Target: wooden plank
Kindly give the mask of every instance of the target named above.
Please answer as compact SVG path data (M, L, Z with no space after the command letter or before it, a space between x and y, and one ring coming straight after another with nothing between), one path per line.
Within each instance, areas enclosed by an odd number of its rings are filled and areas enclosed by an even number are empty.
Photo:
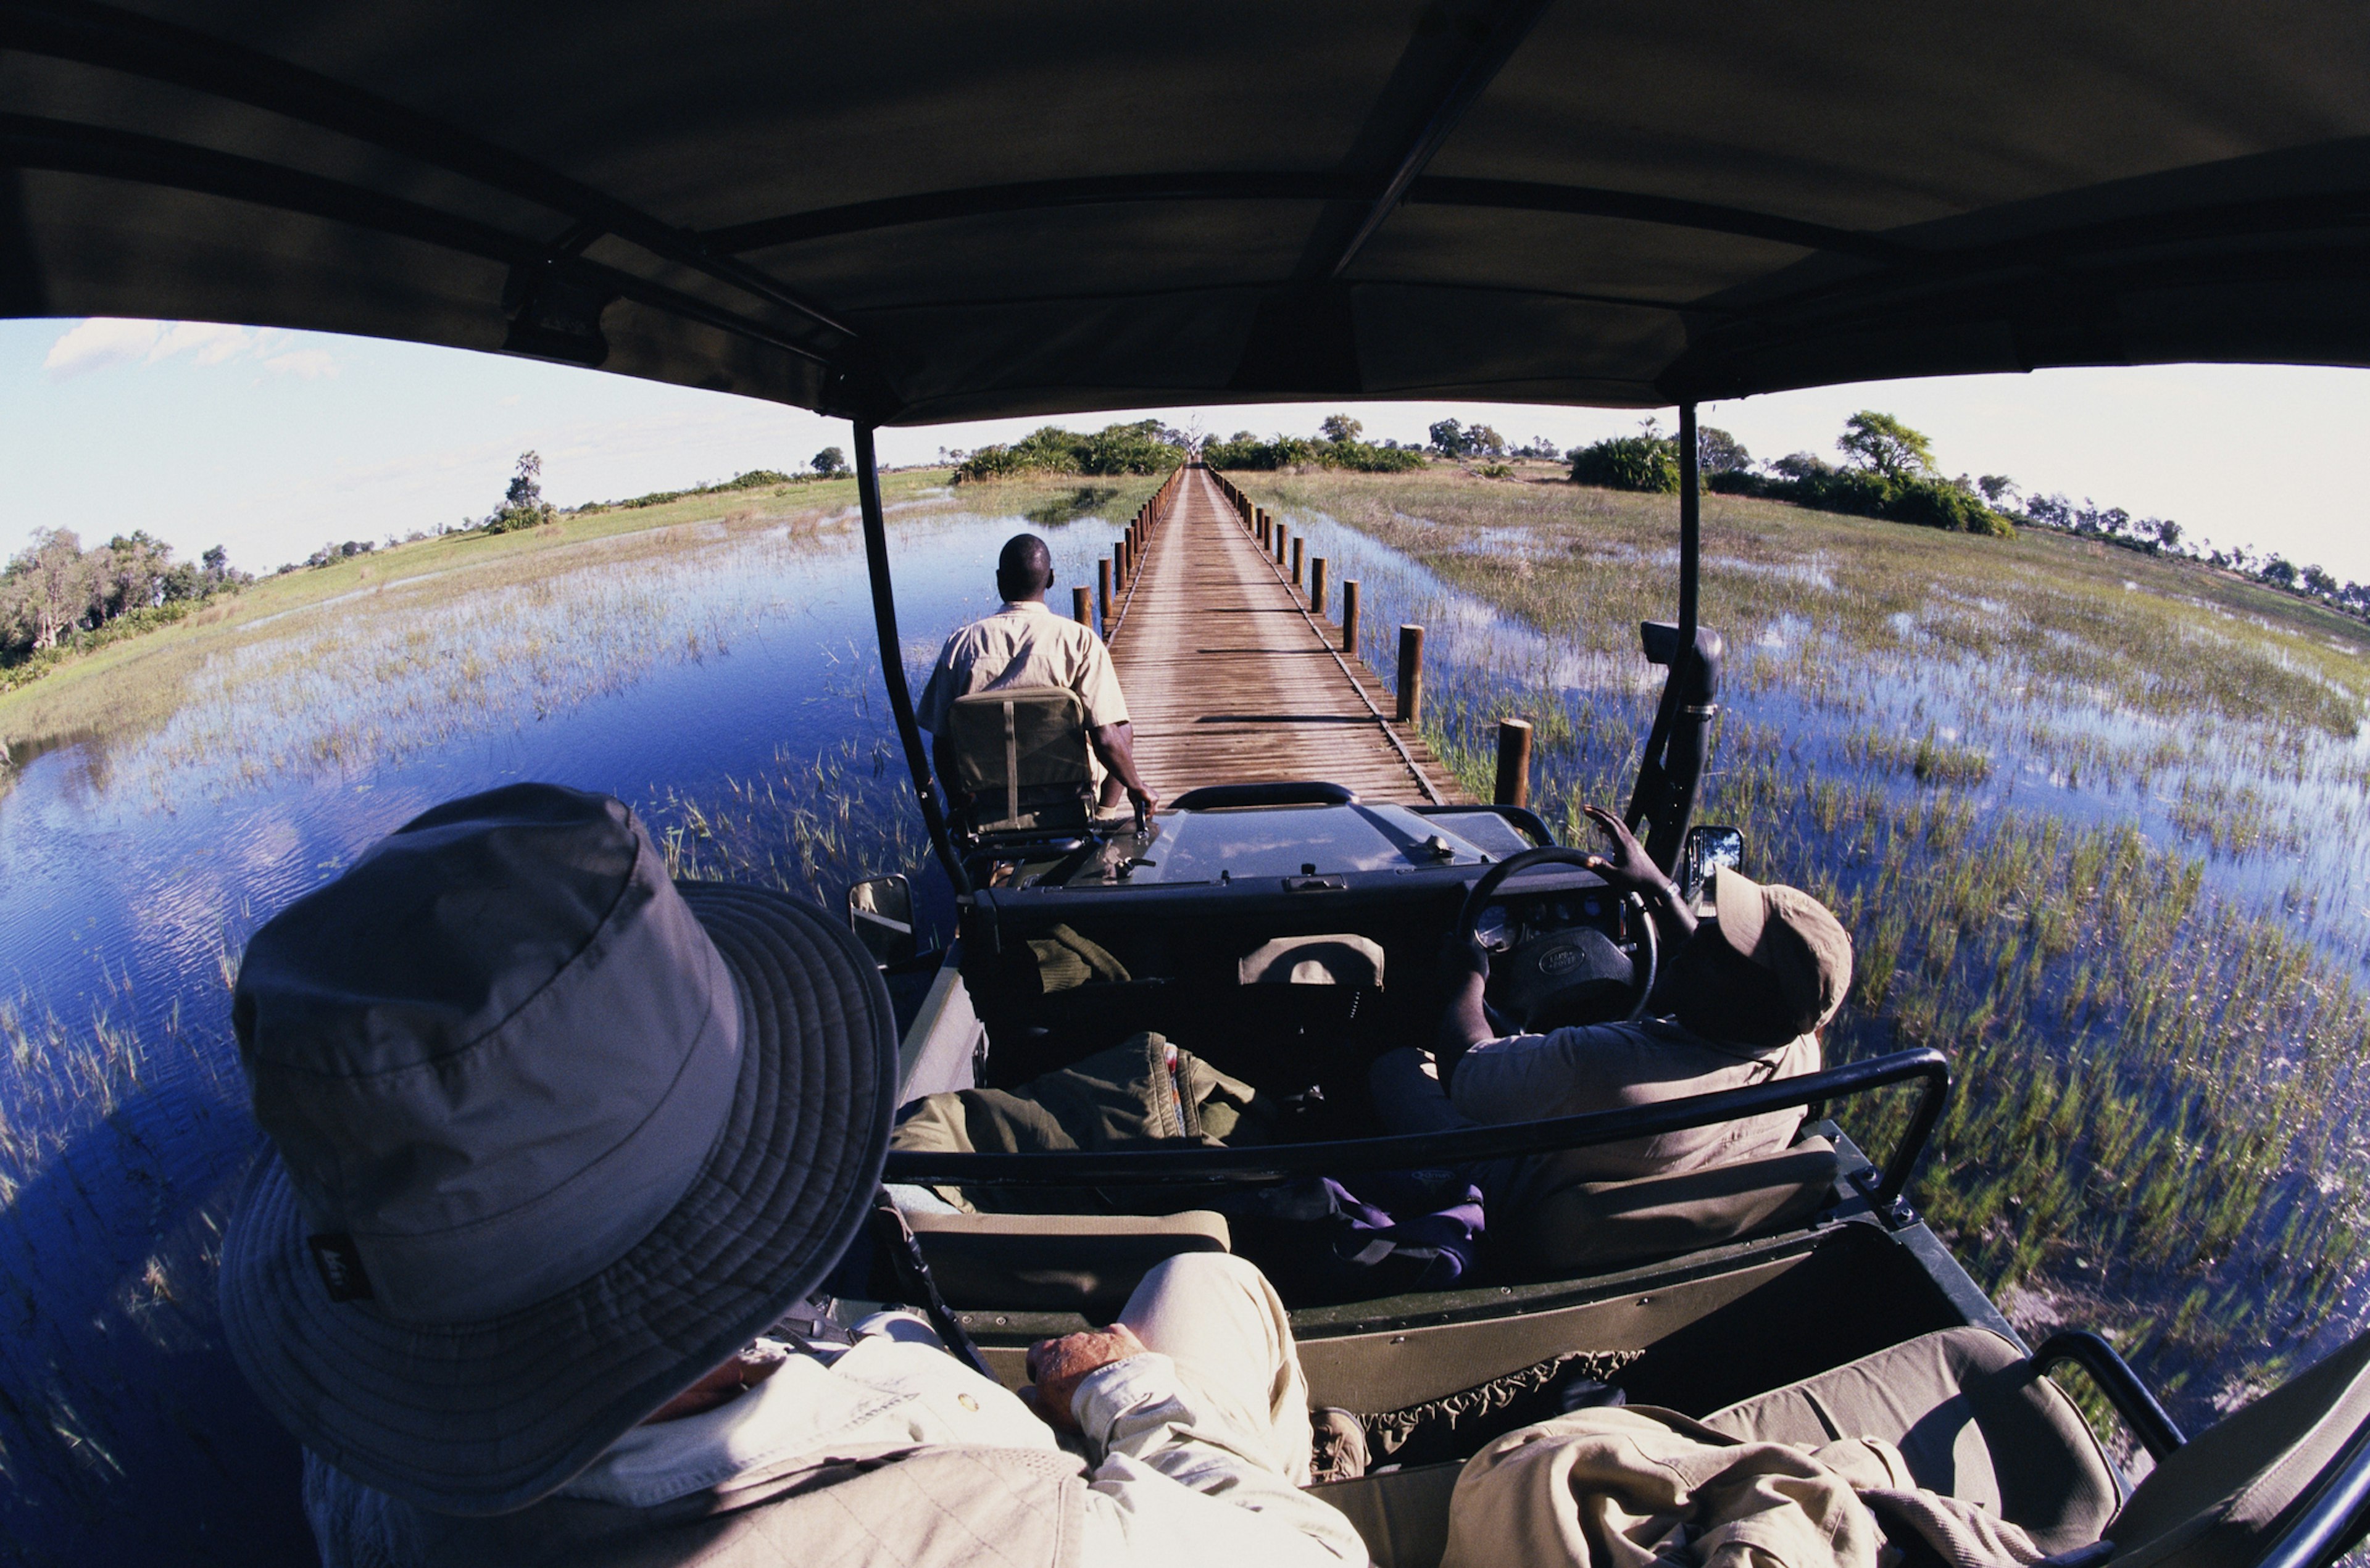
M1353 656L1335 657L1340 629L1308 608L1203 469L1182 474L1171 512L1144 540L1134 579L1122 598L1110 647L1132 713L1137 764L1164 800L1202 785L1286 779L1325 779L1356 790L1363 799L1407 804L1470 803L1409 727L1389 723L1390 698Z

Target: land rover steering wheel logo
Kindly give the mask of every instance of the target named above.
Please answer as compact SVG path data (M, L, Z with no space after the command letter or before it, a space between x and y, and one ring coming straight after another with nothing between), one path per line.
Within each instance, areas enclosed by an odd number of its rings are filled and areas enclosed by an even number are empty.
M1537 966L1541 973L1551 976L1560 975L1576 967L1583 961L1583 954L1577 945L1559 945L1550 949L1540 956Z

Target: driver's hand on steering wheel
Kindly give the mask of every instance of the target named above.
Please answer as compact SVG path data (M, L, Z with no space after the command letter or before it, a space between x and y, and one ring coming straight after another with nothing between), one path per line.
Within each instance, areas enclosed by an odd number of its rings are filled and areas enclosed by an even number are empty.
M1583 813L1613 841L1612 855L1589 855L1585 865L1618 891L1638 893L1651 902L1673 887L1669 879L1654 863L1627 825L1609 810L1593 804L1582 807Z

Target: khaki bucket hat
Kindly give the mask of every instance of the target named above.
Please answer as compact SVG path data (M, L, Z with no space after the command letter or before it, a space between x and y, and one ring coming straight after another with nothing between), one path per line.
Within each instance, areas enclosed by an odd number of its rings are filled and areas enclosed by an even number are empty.
M247 944L232 1014L257 1117L272 1143L244 1186L225 1242L220 1292L230 1349L267 1406L309 1449L360 1482L431 1510L483 1516L523 1508L565 1483L624 1433L773 1323L826 1276L861 1225L883 1164L897 1082L893 1014L879 972L850 933L787 896L745 887L671 883L650 838L614 797L522 784L435 807L381 841L339 878L281 911Z
M1713 897L1719 934L1734 951L1775 975L1800 1032L1820 1027L1832 1018L1849 990L1854 956L1849 936L1833 913L1816 898L1794 887L1760 885L1724 866L1714 876Z

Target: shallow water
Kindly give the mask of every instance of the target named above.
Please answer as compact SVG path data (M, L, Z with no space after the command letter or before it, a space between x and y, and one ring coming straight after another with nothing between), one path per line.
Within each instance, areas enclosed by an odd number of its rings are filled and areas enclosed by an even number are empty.
M915 854L917 835L879 682L859 549L845 521L824 530L683 528L678 549L609 561L592 546L553 578L468 591L417 578L289 614L194 681L187 705L151 735L17 748L12 786L0 793L0 864L12 896L0 937L0 989L23 1047L0 1059L1 1307L11 1333L0 1339L0 1535L29 1561L310 1560L293 1497L293 1449L255 1406L220 1351L210 1299L219 1223L255 1144L223 1017L233 956L257 923L435 801L526 777L612 791L636 806L688 868L736 865L827 901L848 878ZM2201 854L2209 888L2293 921L2325 955L2358 968L2370 944L2357 896L2370 839L2360 831L2364 742L2307 735L2289 773L2237 766L2186 731L1952 657L1822 670L1812 692L1797 662L1817 648L1810 623L1780 615L1729 650L1731 752L1778 755L1906 803L1937 792L1863 750L1870 733L1984 751L1988 772L1950 786L1972 808L2104 825L2135 821L2158 846ZM1559 709L1572 739L1541 747L1539 796L1614 793L1630 771L1662 674L1637 655L1540 634L1354 529L1295 511L1310 552L1363 585L1365 658L1389 671L1400 622L1427 625L1427 687L1449 743L1481 748L1497 712ZM988 607L993 551L1021 520L962 515L961 497L912 503L892 520L905 661L917 680L947 629ZM1116 535L1091 493L1055 498L1027 517L1078 576ZM2272 831L2245 851L2216 849L2180 811L2183 787L2256 790L2241 803ZM1938 602L1897 629L1921 647L1952 613L1999 614L1997 604ZM1604 571L1671 573L1655 552L1608 548ZM1541 548L1511 529L1488 552L1516 571ZM1818 590L1837 568L1824 560L1769 571ZM421 635L407 593L433 607L437 635Z
M616 793L696 858L699 820L739 808L754 784L787 797L805 770L811 794L854 797L858 818L893 811L902 764L885 713L859 544L843 527L809 538L723 536L656 564L580 567L553 581L445 601L439 614L484 615L484 633L455 641L530 652L455 689L442 648L418 670L373 664L406 636L401 614L314 606L264 630L194 684L190 703L153 735L18 748L13 786L0 793L0 865L10 897L0 935L0 992L21 1044L0 1059L0 1537L28 1562L312 1561L293 1508L294 1449L252 1402L221 1349L211 1300L218 1228L256 1142L226 1027L227 976L247 933L397 825L438 801L525 778ZM945 502L892 518L902 637L916 687L947 629L992 606L995 550L1024 520L967 516ZM1065 505L1036 526L1074 573L1109 548L1116 521ZM595 611L624 629L613 638L584 629Z

